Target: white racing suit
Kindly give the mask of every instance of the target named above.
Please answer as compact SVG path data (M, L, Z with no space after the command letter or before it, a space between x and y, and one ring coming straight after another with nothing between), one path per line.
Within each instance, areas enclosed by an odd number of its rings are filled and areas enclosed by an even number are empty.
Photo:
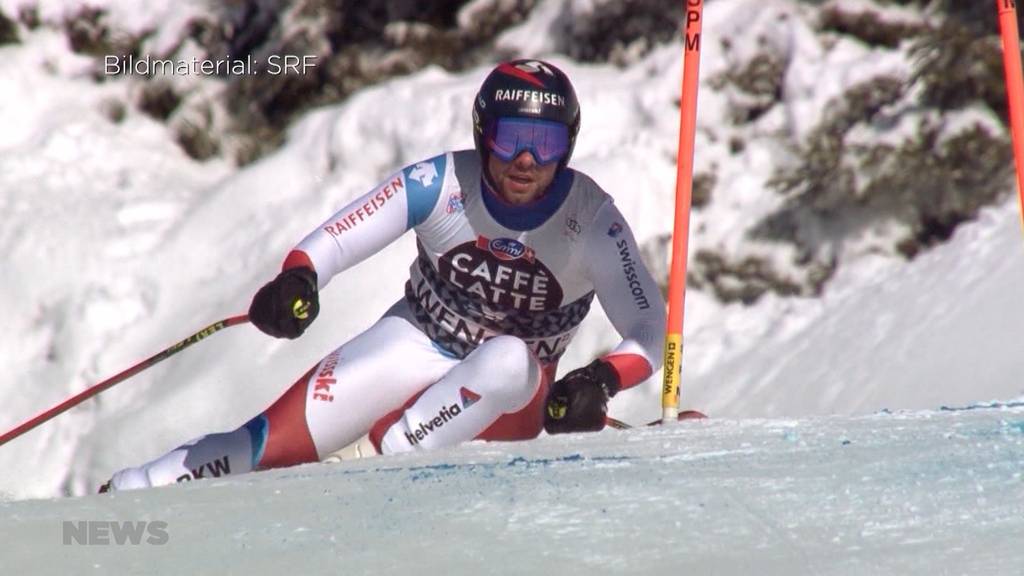
M405 298L394 304L378 322L327 356L286 391L271 407L233 432L203 436L141 467L122 470L112 478L113 489L135 488L319 460L368 434L375 450L382 453L439 448L474 439L510 440L535 438L542 430L544 402L558 362L596 296L623 340L602 358L614 366L624 390L648 378L660 365L665 312L660 290L642 263L632 232L609 196L588 176L568 168L559 171L545 196L525 206L508 205L485 185L476 151L449 152L406 167L317 227L290 252L283 267L307 266L317 271L320 290L336 275L374 254L412 228L417 236L418 256L411 266Z

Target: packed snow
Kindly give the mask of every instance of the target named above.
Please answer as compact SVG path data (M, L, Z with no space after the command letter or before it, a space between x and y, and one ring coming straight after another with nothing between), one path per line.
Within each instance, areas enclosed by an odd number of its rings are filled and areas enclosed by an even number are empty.
M296 342L272 340L249 326L231 328L0 448L0 538L6 570L37 574L44 551L59 547L62 519L164 520L171 536L167 546L64 546L44 560L48 572L131 571L172 573L310 568L354 573L411 570L546 572L556 567L599 573L663 573L689 568L700 573L881 573L1012 574L1024 567L1022 498L1024 361L1015 334L1024 323L1024 249L1019 206L1008 190L1007 200L958 230L951 241L911 261L853 246L821 298L764 297L753 305L723 304L698 289L687 293L682 403L712 415L711 421L509 445L474 444L444 453L310 466L111 497L20 501L90 493L116 469L144 462L199 434L232 429L263 409L320 358L374 321L400 294L415 248L409 236L338 278L321 294L322 314L306 335ZM130 107L119 124L103 112L112 100L133 101L130 82L92 82L89 61L71 53L62 34L42 28L0 49L0 272L5 331L0 332L0 431L220 320L245 311L252 293L275 274L287 250L327 216L401 166L444 150L471 147L470 101L488 66L455 75L434 67L359 92L343 103L313 111L294 124L281 150L241 170L222 160L195 162L178 149L168 128ZM740 38L726 56L720 42L704 42L702 78L712 77L766 36L793 54L783 106L743 129L727 126L727 94L701 86L696 168L718 166L719 182L711 204L693 215L691 246L722 247L750 242L742 233L781 202L764 184L787 154L775 134L804 134L843 87L881 72L906 73L907 61L896 51L877 51L852 42L825 43L811 31L807 7L788 1L718 0L705 6L704 33ZM584 118L573 164L608 189L643 243L671 231L681 44L664 45L628 68L580 64L546 53L545 35L561 12L551 0L497 43L553 60L574 78ZM562 374L613 346L617 337L598 307L560 365ZM658 416L660 375L614 400L611 414L638 424ZM130 3L110 3L123 21L157 22L170 2L143 14ZM74 2L40 2L42 16L55 18ZM180 19L168 17L152 43L166 42ZM787 247L758 246L787 262ZM729 136L747 144L738 156L728 150ZM940 410L989 403L975 410ZM3 0L6 14L20 3Z
M491 574L944 574L1011 575L1024 568L1024 480L1024 405L969 410L767 420L759 419L690 421L664 428L545 438L529 443L503 444L474 443L443 452L304 466L136 492L75 499L0 503L4 566L12 574L194 573ZM64 524L81 521L162 522L163 532L116 544L111 531L91 544L77 543Z

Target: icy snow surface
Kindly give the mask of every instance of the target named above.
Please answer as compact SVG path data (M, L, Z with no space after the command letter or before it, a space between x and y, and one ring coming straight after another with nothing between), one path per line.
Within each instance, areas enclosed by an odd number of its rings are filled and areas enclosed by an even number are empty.
M441 454L298 468L111 497L20 501L92 493L114 470L146 461L199 434L233 429L273 401L318 359L371 323L399 296L415 248L410 236L336 279L322 294L322 315L300 342L275 341L246 326L229 329L0 449L0 549L4 573L212 572L333 571L359 573L451 570L455 573L583 571L619 573L846 573L1016 574L1021 572L1024 413L1012 403L1024 394L1020 330L1024 323L1024 243L1016 200L1010 198L909 264L884 253L851 249L821 299L762 298L755 306L722 305L700 290L687 293L683 404L712 414L711 422L509 445L472 445ZM256 289L273 276L289 248L324 218L397 168L445 149L471 147L469 106L486 66L458 75L433 68L359 92L343 104L312 111L295 124L283 149L241 171L222 161L194 162L180 151L167 127L128 107L124 121L112 124L101 111L113 99L132 102L135 88L125 82L93 83L86 60L69 52L64 36L41 28L0 49L0 298L5 303L0 340L0 431L121 370L216 320L243 312ZM758 37L780 44L791 56L782 103L752 126L730 126L726 94L702 87L696 161L698 171L717 165L718 183L711 204L693 214L691 248L733 248L748 241L743 233L780 202L763 184L787 155L776 135L805 133L843 88L881 72L905 74L906 55L850 42L823 43L813 32L806 8L784 0L719 0L706 5L704 31L735 39L728 57L719 42L705 42L701 74L705 80L757 49ZM680 65L679 43L662 47L627 69L552 59L572 75L583 104L583 126L573 163L610 191L643 243L670 231ZM167 520L168 546L61 547L61 519ZM561 364L562 374L612 346L618 338L597 308ZM660 374L612 402L612 415L642 423L658 414ZM141 14L132 2L110 2L114 17L139 24L167 20L149 48L166 41L181 24L166 1ZM507 47L528 38L543 55L545 34L562 12L550 1L497 44ZM74 2L42 1L41 15L58 19ZM1002 400L1003 407L946 412L941 409ZM786 247L758 246L785 263ZM746 143L742 152L728 150L733 137ZM2 0L6 14L25 2Z
M370 459L340 464L319 464L103 497L0 503L0 542L12 548L4 556L4 569L13 574L199 573L478 574L1019 574L1024 564L1024 505L1020 467L1024 457L1024 406L781 421L760 419L692 421L664 428L550 438L519 444L472 444L434 454ZM61 545L63 520L166 521L167 544Z

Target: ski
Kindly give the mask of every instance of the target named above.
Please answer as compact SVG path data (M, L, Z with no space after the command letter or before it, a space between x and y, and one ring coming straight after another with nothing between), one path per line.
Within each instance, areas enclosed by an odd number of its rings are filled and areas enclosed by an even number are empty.
M634 426L623 421L612 417L606 417L606 426L614 429L625 430L635 428ZM695 410L686 410L678 414L678 421L698 419L704 419L708 417L704 414ZM662 421L659 419L647 423L646 426L653 426L660 425Z

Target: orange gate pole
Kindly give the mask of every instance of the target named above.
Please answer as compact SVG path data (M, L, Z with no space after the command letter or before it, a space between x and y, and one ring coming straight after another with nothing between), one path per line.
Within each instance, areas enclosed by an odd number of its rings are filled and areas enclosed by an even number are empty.
M662 397L662 423L675 422L679 412L679 399L682 347L682 332L684 316L689 226L692 190L694 146L702 22L703 0L685 0L686 13L684 31L684 68L682 82L675 204L676 204L668 294L668 312L664 353L664 363Z
M1022 214L1022 225L1024 225L1024 168L1024 107L1024 82L1022 78L1021 57L1015 0L996 0L1002 40L1005 80L1009 109L1010 124L1018 187L1018 193Z

